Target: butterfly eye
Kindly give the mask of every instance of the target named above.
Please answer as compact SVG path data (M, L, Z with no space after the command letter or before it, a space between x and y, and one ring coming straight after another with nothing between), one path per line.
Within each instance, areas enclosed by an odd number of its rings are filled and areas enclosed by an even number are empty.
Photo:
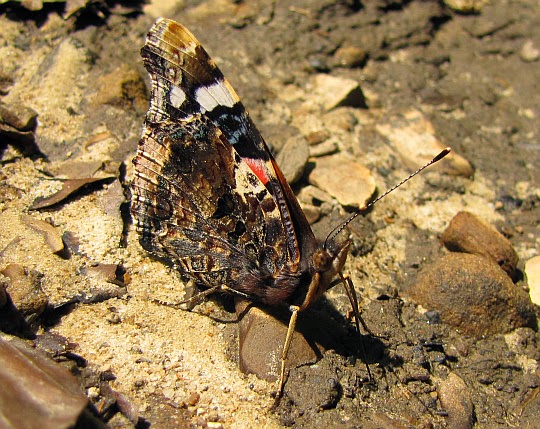
M333 259L331 255L324 249L318 249L313 256L313 264L316 272L324 272L330 269L332 264Z

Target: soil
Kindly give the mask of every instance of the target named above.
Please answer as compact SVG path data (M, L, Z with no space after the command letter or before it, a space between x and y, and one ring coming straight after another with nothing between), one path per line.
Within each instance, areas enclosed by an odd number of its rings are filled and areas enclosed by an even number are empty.
M446 253L438 239L454 215L466 209L505 233L520 256L519 269L540 250L540 151L538 146L540 105L540 14L535 0L477 1L477 11L451 9L455 2L408 0L339 1L317 0L291 2L207 0L124 6L119 2L99 2L76 11L66 19L66 3L44 3L42 10L29 11L16 1L0 5L0 102L32 108L39 115L34 144L1 139L0 268L17 263L40 274L40 287L48 297L49 307L31 326L32 333L54 332L77 344L74 350L97 373L113 373L112 387L137 407L141 425L159 428L206 427L244 428L251 427L395 427L536 427L540 417L538 332L528 327L475 340L430 317L430 313L405 299L403 292L419 271ZM474 177L448 176L434 169L427 171L381 201L351 227L354 243L345 270L351 277L362 299L362 316L372 333L357 337L347 315L348 302L343 291L335 287L313 309L300 317L323 319L322 326L337 326L332 344L317 363L291 369L284 397L276 405L274 384L238 370L236 318L230 299L217 297L186 312L164 304L182 301L186 288L174 270L144 253L129 219L127 200L133 158L148 104L148 79L139 54L148 30L158 14L181 22L197 36L236 90L273 151L278 153L288 139L321 133L371 171L380 194L411 173L409 166L375 126L415 109L432 124L438 140L472 163ZM339 107L330 112L315 109L311 100L313 77L321 72L358 81L368 108ZM49 208L29 212L36 199L52 195L62 187L61 178L113 177L119 180L98 182ZM24 224L24 213L51 223L69 243L69 255L53 253L40 235ZM88 268L112 263L126 270L112 290L87 272ZM313 228L323 236L337 223L326 218ZM120 414L107 423L112 427L134 427ZM294 188L298 192L309 183L309 167ZM333 212L344 219L348 212L331 200ZM365 362L369 364L373 379L368 383ZM522 277L515 287L526 287Z

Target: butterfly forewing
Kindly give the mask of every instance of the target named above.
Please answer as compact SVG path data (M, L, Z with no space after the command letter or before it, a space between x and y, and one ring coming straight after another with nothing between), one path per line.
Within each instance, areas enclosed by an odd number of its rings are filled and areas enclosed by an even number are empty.
M291 191L274 162L263 140L234 92L219 70L190 32L180 25L160 18L150 31L141 53L152 80L152 97L135 163L132 210L141 234L141 242L147 250L171 261L178 269L205 286L215 286L220 283L258 298L264 302L267 288L280 287L273 281L278 275L298 275L300 255L296 233L299 226L306 230L300 242L314 241L312 233ZM298 210L301 215L299 219L292 218Z

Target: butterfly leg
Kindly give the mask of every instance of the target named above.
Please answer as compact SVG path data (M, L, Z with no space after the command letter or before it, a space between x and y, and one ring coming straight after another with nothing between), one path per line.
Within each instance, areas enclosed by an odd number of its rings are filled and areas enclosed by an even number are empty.
M359 336L361 335L360 331L359 322L362 326L367 333L374 336L374 335L368 327L359 312L357 296L352 281L348 275L346 276L339 272L339 276L342 282L347 295L351 305L355 318L355 322L357 331ZM373 378L369 366L366 360L366 367L368 375L370 382ZM361 346L364 356L366 356L366 352L362 341L360 341Z
M365 331L370 335L375 336L372 332L367 326L360 314L359 309L357 296L352 281L349 276L344 275L339 271L339 276L341 280L347 295L353 311L355 318L355 322L358 333L360 334L360 330L359 323L360 323Z
M282 396L285 382L285 370L287 357L288 353L295 330L298 314L300 310L300 306L290 306L289 309L291 311L291 315L286 336L285 342L283 348L281 359L281 370L280 374L278 394L278 398Z
M208 296L214 293L219 292L234 294L239 296L243 298L250 298L250 296L241 292L231 288L225 285L218 285L202 291L194 295L189 298L173 304L167 304L159 300L154 299L153 301L157 303L169 306L174 308L178 308L182 305L188 304L188 309L192 309L195 304L199 301ZM193 306L189 306L190 304L194 304Z

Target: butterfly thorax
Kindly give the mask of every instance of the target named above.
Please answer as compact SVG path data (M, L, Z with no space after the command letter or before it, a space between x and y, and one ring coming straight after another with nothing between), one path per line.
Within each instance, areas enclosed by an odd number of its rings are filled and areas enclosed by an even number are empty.
M265 294L263 298L264 303L270 305L294 305L300 307L300 310L304 310L314 303L319 297L331 287L333 279L342 268L346 260L350 243L346 241L347 242L331 245L328 250L321 246L314 251L311 255L303 257L297 272L290 272L284 271L280 273L272 280L272 284L265 288Z

